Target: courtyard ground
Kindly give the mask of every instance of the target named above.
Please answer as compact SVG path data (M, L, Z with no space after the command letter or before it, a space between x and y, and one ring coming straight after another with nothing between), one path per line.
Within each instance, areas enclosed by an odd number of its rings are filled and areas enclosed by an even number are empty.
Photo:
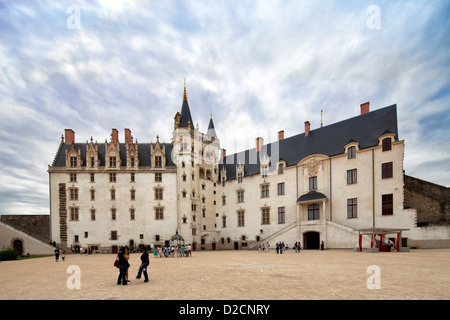
M222 251L194 252L190 258L155 258L151 255L149 271L150 282L146 283L135 278L140 264L140 253L131 254L128 286L117 285L118 269L113 266L115 254L80 255L66 255L65 261L55 262L55 257L48 257L16 261L0 261L0 300L38 299L43 300L106 300L110 299L133 300L257 300L364 299L421 299L450 299L450 249L430 250L414 250L410 252L372 253L345 250L305 251L294 253L292 249L281 255L272 250L269 254L255 251ZM79 289L72 288L77 282L73 280L76 275L75 269L80 270Z

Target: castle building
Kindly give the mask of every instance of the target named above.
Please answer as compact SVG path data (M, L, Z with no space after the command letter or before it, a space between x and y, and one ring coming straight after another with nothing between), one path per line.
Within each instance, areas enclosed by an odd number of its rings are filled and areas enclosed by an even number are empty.
M116 252L119 246L168 245L172 236L177 232L196 250L251 249L260 243L270 243L272 248L277 241L283 241L291 246L298 241L306 248L317 248L322 240L327 248L354 248L358 240L358 230L371 227L386 228L401 228L404 246L415 234L415 209L405 209L403 202L403 169L404 141L399 139L396 104L370 112L369 103L361 104L360 114L352 118L315 129L306 120L304 132L288 138L280 130L277 141L265 144L261 137L256 139L255 148L229 155L221 148L212 117L206 133L194 127L185 87L183 95L181 112L176 112L171 144L160 142L140 143L133 138L129 129L124 129L124 141L120 143L118 129L112 129L111 138L103 143L94 142L92 138L84 143L76 142L74 130L66 129L53 162L49 167L51 239L64 248L90 248L104 252ZM364 236L364 246L370 245L371 238Z

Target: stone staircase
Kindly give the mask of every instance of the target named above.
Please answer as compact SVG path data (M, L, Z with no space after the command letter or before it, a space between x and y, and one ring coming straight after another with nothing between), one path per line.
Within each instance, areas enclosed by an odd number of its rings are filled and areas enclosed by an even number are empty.
M338 233L340 239L342 239L342 244L337 244L336 248L343 248L352 249L358 247L358 232L347 226L330 221L317 221L317 223L311 223L311 221L296 221L275 232L257 242L253 243L249 245L249 249L255 249L260 244L264 243L269 242L275 238L282 235L296 227L300 227L302 232L307 230L308 227L315 226L325 226L327 234L337 235ZM371 238L367 235L363 235L363 247L367 247L370 246Z

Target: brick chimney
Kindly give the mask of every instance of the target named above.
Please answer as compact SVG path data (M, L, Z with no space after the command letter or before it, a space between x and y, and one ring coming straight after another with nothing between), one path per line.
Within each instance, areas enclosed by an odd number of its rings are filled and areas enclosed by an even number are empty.
M119 143L118 142L118 130L113 128L112 130L111 139L112 139L111 141L115 144Z
M226 149L222 149L222 160L225 159L226 155Z
M279 141L284 139L284 130L282 130L278 132L278 139Z
M75 142L75 132L71 129L65 129L65 144L71 145L72 144Z
M309 121L305 121L305 136L308 136L309 135L310 127L310 123Z
M132 142L131 134L131 130L127 128L125 130L125 145L131 144Z
M364 103L360 105L361 111L361 115L368 113L369 111L370 102L365 102L367 103Z
M264 144L264 139L262 137L258 137L257 139L256 137L256 151L259 152Z

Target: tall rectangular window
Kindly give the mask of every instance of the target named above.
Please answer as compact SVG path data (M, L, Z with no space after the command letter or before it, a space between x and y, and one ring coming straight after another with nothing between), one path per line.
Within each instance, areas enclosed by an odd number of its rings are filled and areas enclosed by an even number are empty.
M267 177L268 173L268 167L266 166L262 166L264 167L261 167L262 173L262 177L264 177L262 178Z
M350 147L348 149L348 159L356 158L356 147L354 146Z
M96 174L92 173L90 175L90 182L95 182L95 175Z
M284 224L285 222L285 207L278 207L278 224Z
M135 200L136 198L136 191L133 189L131 189L130 192L130 200Z
M238 174L238 183L242 183L243 179L243 174L244 173L240 172Z
M91 220L94 221L96 220L96 210L94 209L90 209Z
M164 208L160 207L156 207L158 208L155 208L155 220L163 220L164 218Z
M261 198L265 198L269 197L269 185L262 185L261 188Z
M393 163L391 162L387 162L389 163L383 163L382 166L381 171L382 169L382 179L392 178L393 176Z
M116 210L117 209L113 208L111 210L111 218L112 220L116 220Z
M162 182L162 173L155 173L155 182Z
M357 218L357 198L350 198L352 199L347 199L347 217L350 218Z
M244 227L245 225L245 219L244 212L243 210L239 210L238 212L237 210L238 227Z
M310 177L309 180L309 191L313 191L317 190L317 176L313 176L315 177Z
M160 156L155 156L155 167L162 167L162 157Z
M387 195L382 195L382 215L393 215L393 194L385 194Z
M116 157L109 157L109 166L112 167L116 167Z
M90 189L91 202L92 201L96 200L95 199L95 189Z
M77 158L75 155L74 157L70 157L70 167L77 167Z
M70 220L73 221L78 221L79 219L79 208L77 207L71 207L70 210Z
M283 174L284 172L284 164L279 164L278 167L278 174Z
M261 223L262 225L266 225L270 224L270 209L268 208L262 208L261 211L262 215L261 219Z
M161 188L155 188L155 200L163 200L163 189Z
M382 150L383 152L391 150L392 148L391 138L386 138L382 140Z
M225 228L226 226L226 216L222 216L222 228Z
M133 208L131 209L130 210L130 220L135 220L135 209Z
M238 191L237 193L237 197L238 203L243 203L244 201L244 191Z
M353 169L351 170L347 170L347 184L353 184L357 183L357 169Z
M68 189L70 190L70 200L78 200L78 189L76 188L72 188Z
M111 173L109 174L110 180L108 181L112 182L116 182L116 173Z
M278 183L278 195L284 195L285 193L285 186L284 182L282 183Z

